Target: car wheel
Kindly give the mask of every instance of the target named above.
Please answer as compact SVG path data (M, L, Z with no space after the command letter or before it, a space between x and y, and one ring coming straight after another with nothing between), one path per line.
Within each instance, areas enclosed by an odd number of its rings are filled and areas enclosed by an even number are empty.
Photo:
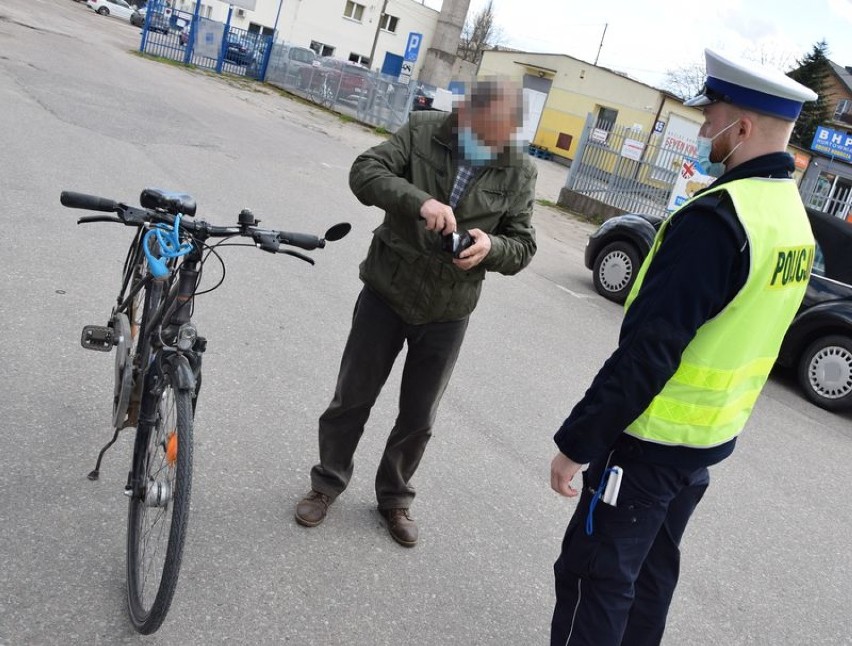
M108 8L104 7L100 7L97 11L97 13L103 16L108 16L109 12Z
M626 299L635 280L640 264L640 259L638 251L632 244L622 241L617 241L609 244L597 255L593 267L593 280L595 288L603 297L618 303L623 303Z
M818 339L809 345L800 358L798 368L798 378L807 398L816 405L828 410L835 411L852 407L852 338L839 335L832 335Z

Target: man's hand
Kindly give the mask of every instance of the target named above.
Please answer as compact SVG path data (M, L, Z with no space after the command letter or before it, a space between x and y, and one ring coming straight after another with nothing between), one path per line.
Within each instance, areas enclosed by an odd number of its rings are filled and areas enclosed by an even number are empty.
M572 497L576 497L580 491L571 486L571 482L583 465L576 463L559 451L551 462L551 485L552 489L563 496Z
M475 240L474 244L460 254L459 258L453 260L454 264L461 269L466 271L474 267L482 262L490 251L491 247L491 239L489 235L478 229L472 229L468 232Z
M457 225L455 217L452 208L448 205L444 204L433 198L430 198L423 203L420 210L420 215L426 222L426 230L435 231L445 235L456 231Z

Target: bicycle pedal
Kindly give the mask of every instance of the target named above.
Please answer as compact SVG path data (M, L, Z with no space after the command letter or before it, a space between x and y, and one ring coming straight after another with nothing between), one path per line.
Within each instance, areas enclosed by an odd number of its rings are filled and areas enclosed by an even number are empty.
M106 352L111 351L114 345L114 331L111 327L105 326L91 326L84 326L82 331L81 342L82 347L92 350Z

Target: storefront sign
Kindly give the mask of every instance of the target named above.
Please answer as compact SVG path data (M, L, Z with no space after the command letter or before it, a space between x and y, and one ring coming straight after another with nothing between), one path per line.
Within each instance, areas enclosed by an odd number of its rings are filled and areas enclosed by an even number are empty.
M645 145L642 141L627 138L624 142L620 153L623 157L637 161L641 161L642 155Z
M694 158L697 154L697 140L700 124L674 114L670 114L665 130L659 141L657 153L654 160L654 165L650 178L657 180L669 180L672 172L680 172L685 158Z
M667 210L671 212L677 209L698 191L704 188L714 181L715 178L701 173L696 159L692 158L687 158L682 160L680 171L674 185L668 205Z
M820 126L818 126L810 149L826 155L852 163L852 135Z

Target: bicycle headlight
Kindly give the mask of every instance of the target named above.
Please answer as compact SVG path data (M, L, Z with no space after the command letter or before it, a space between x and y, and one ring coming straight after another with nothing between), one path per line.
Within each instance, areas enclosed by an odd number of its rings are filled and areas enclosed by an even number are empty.
M182 351L188 351L192 348L197 337L197 331L195 327L192 323L186 323L181 326L178 333L177 344L178 349Z

